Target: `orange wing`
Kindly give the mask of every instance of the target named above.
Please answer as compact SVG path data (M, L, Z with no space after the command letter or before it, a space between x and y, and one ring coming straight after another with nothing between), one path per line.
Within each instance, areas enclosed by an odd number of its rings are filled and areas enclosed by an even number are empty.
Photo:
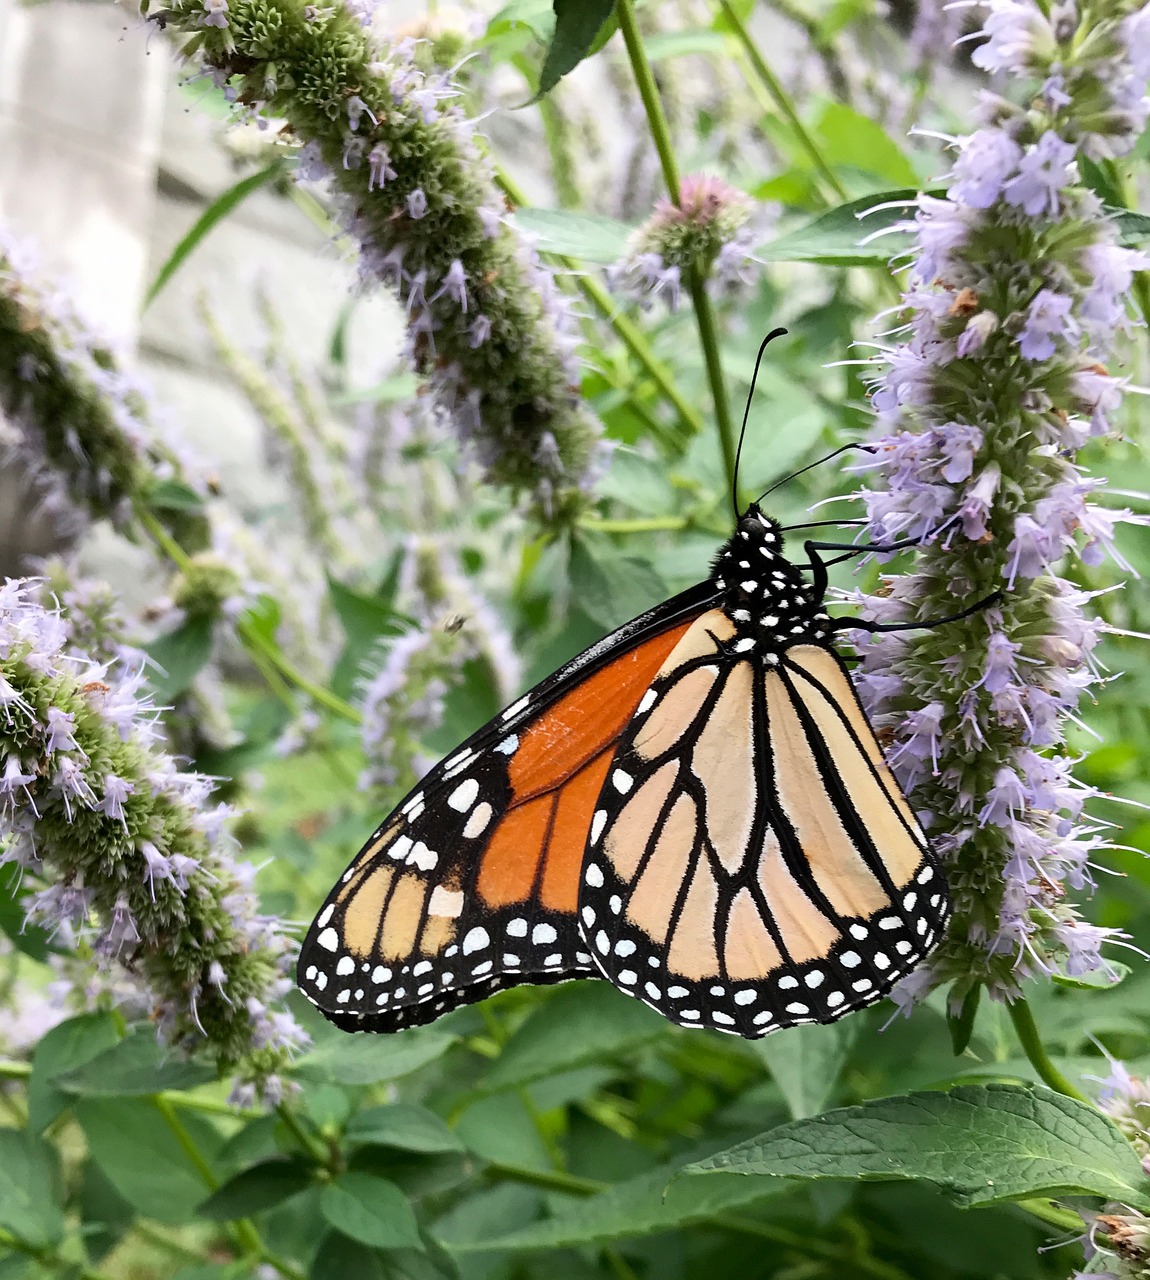
M575 925L581 868L593 814L614 750L656 673L713 593L700 587L656 609L596 645L503 712L430 773L380 825L332 891L306 936L297 971L302 991L328 1018L351 1029L390 1031L436 1019L442 1013L511 985L598 974Z

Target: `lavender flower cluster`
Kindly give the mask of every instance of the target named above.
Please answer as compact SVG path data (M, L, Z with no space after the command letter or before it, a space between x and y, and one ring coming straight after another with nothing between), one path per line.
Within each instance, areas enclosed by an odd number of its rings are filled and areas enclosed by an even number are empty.
M748 272L754 262L753 249L762 229L752 200L713 175L693 175L682 179L678 204L664 197L658 200L653 214L632 234L625 256L608 268L608 282L613 292L633 298L646 308L661 299L672 312L678 308L682 287L694 271L718 291L748 283Z
M145 692L142 667L125 649L118 658L97 660L73 646L67 616L38 602L36 581L10 580L0 588L0 862L16 864L38 888L24 898L29 919L43 925L62 947L72 947L83 937L102 967L131 976L153 1004L158 1033L173 1046L212 1053L223 1067L238 1070L240 1096L278 1100L283 1088L278 1072L305 1037L290 1015L276 1006L291 984L286 974L290 947L277 919L260 914L253 887L254 867L234 862L225 825L229 808L211 804L211 780L182 770L161 747L161 726Z
M429 538L409 538L396 597L419 624L390 644L379 670L362 684L361 696L364 718L361 737L367 762L360 786L399 790L412 786L434 762L422 751L426 735L442 723L447 693L460 680L464 662L476 656L485 662L500 700L507 703L521 689L522 669L512 641L496 613L463 572L455 553L440 540Z
M1056 971L1079 976L1103 965L1100 947L1114 932L1085 924L1065 894L1090 885L1092 858L1106 842L1082 812L1090 790L1074 781L1064 745L1066 722L1098 675L1092 656L1101 627L1087 612L1088 595L1057 575L1059 563L1072 554L1093 565L1110 551L1117 514L1090 500L1094 486L1072 459L1086 439L1106 432L1121 398L1121 383L1105 366L1126 316L1133 273L1150 265L1150 257L1118 245L1115 225L1081 180L1076 159L1118 154L1129 148L1150 111L1150 12L1125 0L1109 0L1080 12L1071 2L1045 8L1028 0L989 0L980 65L1042 86L1023 106L990 91L983 95L977 132L954 141L957 155L946 199L921 196L913 228L917 242L903 304L910 316L907 339L886 351L873 400L884 433L872 464L876 487L865 495L874 541L914 540L920 544L915 570L864 601L871 618L926 621L1001 589L1002 604L937 631L859 639L864 660L857 684L873 720L889 734L891 763L930 825L931 838L946 863L956 911L948 942L899 992L904 1003L949 980L953 1008L981 984L998 998L1012 998L1024 979Z
M0 457L27 475L62 531L73 534L90 519L109 518L121 528L128 526L137 504L151 511L190 551L202 548L208 540L208 523L192 502L164 503L163 486L173 483L202 497L207 493L193 463L173 440L162 438L147 390L128 373L115 347L95 333L67 295L42 271L35 250L0 226L0 406L7 423L0 427Z
M293 0L223 0L177 0L155 16L189 37L183 47L240 103L285 118L300 144L299 177L330 182L341 223L359 244L363 281L395 288L407 315L408 353L417 370L427 374L439 399L494 481L532 493L541 513L566 520L583 505L582 488L599 430L580 400L568 308L550 276L508 223L485 154L447 76L417 66L413 41L400 42L379 59L357 17L340 5L316 6Z

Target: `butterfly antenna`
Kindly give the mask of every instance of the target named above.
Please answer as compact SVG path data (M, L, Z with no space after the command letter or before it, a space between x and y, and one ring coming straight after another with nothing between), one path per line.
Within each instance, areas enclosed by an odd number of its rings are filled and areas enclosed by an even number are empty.
M769 487L759 498L759 503L776 490L801 475L851 450L856 450L870 454L878 453L878 446L862 442L850 442L839 447L815 461L784 476Z
M739 509L738 486L739 468L742 448L759 370L766 348L770 342L776 338L787 334L787 329L780 327L769 332L763 340L758 351L749 389L737 446L732 484L732 502L736 525L742 516Z

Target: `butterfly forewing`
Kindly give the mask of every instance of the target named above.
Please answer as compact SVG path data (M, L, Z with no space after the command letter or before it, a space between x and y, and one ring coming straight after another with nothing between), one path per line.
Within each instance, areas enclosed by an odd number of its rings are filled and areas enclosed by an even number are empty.
M433 1020L451 1009L520 982L550 982L597 972L575 925L580 872L594 809L617 744L652 678L713 591L687 593L613 634L506 710L435 768L379 827L332 891L305 939L298 968L302 991L332 1020L351 1029L387 1031Z
M620 742L594 816L580 896L580 925L596 963L612 982L684 1026L707 1026L753 1038L799 1022L829 1022L882 996L923 958L945 921L948 902L921 829L891 775L838 657L824 644L789 645L770 664L723 609L701 616L663 665Z

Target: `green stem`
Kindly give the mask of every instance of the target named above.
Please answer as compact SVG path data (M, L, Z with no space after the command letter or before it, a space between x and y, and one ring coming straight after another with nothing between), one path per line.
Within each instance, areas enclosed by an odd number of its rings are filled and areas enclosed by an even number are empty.
M330 1154L321 1142L308 1134L299 1120L283 1102L276 1107L278 1116L305 1152L318 1163L327 1166L330 1162Z
M673 202L679 205L681 183L667 119L663 111L656 82L642 40L635 16L634 0L617 0L617 13L628 56L660 160L665 182Z
M213 1192L221 1185L215 1173L176 1113L170 1101L162 1095L152 1095L152 1101L182 1150L208 1189ZM254 1255L271 1266L288 1280L305 1280L304 1273L288 1261L282 1259L267 1248L254 1224L248 1219L237 1219L233 1225L237 1245L247 1253Z
M674 153L669 125L659 98L658 90L635 17L634 0L618 0L617 13L632 70L644 107L671 201L678 207L681 203L681 181ZM714 316L706 289L706 275L700 268L694 266L689 273L688 281L704 356L729 484L734 495L736 441L734 427L729 411Z
M848 193L823 156L819 148L799 117L792 99L770 68L729 0L719 0L719 5L744 51L754 71L790 127L797 141L823 179L842 203L849 199Z
M703 274L696 268L690 273L690 289L705 359L729 487L738 511L744 510L737 488L736 464L737 436L727 397L718 341L717 327Z
M362 713L337 695L314 682L296 667L276 645L265 637L251 624L241 620L237 626L237 634L261 671L266 675L265 665L259 661L260 657L290 682L318 703L354 724L362 723ZM180 569L186 570L190 564L190 558L152 513L138 504L134 511L140 524L166 556Z
M1008 1009L1021 1045L1027 1058L1035 1068L1042 1080L1052 1089L1066 1096L1091 1105L1090 1099L1072 1084L1058 1069L1050 1059L1041 1040L1040 1034L1029 1006L1024 997L1020 995L1008 1004Z
M32 1073L32 1067L30 1063L26 1063L14 1061L0 1061L0 1078L15 1079L24 1079L30 1077Z
M92 1268L79 1266L74 1260L65 1259L52 1250L36 1248L5 1230L0 1229L0 1248L34 1259L43 1266L66 1271L71 1280L115 1280L107 1274Z
M627 519L603 519L592 517L583 517L577 522L581 527L598 532L625 534L669 530L675 531L685 529L688 523L686 517L676 516Z
M581 272L579 262L560 255L549 255L573 274L577 288L602 316L678 414L683 424L691 434L699 434L704 428L704 420L679 389L670 370L657 356L642 331L621 310L619 304L600 281ZM528 205L526 195L506 172L497 169L496 178L499 187L515 205Z
M575 1176L562 1171L540 1171L518 1166L495 1162L488 1166L488 1172L505 1179L546 1190L558 1191L581 1196L591 1196L607 1189L612 1184Z
M1042 1199L1028 1199L1015 1202L1019 1208L1057 1230L1069 1232L1077 1236L1083 1233L1083 1220L1079 1215L1048 1200Z

